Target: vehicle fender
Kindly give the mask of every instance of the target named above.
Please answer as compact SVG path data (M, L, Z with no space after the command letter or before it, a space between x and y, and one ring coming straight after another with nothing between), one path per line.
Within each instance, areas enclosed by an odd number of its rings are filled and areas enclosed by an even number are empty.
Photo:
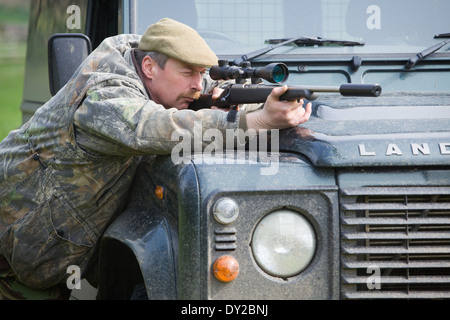
M103 237L100 252L100 272L107 272L111 274L105 278L99 275L99 288L105 287L108 291L122 291L124 296L130 295L135 285L139 284L141 276L146 288L147 296L151 299L176 299L176 254L175 250L177 241L175 229L166 218L158 212L150 210L144 211L139 210L135 207L131 207L112 223ZM111 288L112 285L124 288ZM129 279L123 283L125 278Z
M115 298L128 299L132 294L136 285L145 284L148 298L161 300L166 299L176 299L177 293L178 222L174 214L167 214L167 207L159 205L155 197L152 182L147 174L148 164L143 163L139 169L124 211L117 217L104 233L99 247L99 299L110 299Z

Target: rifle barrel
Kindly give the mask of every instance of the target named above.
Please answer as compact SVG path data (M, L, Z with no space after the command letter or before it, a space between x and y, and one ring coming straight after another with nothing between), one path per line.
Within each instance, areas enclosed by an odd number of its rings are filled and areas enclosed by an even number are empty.
M378 97L381 93L381 87L377 84L343 84L340 86L292 86L287 90L306 90L312 92L318 92L316 93L322 92L339 93L344 96L357 96Z
M341 84L339 92L344 96L362 96L377 97L381 95L382 89L380 85L376 84Z

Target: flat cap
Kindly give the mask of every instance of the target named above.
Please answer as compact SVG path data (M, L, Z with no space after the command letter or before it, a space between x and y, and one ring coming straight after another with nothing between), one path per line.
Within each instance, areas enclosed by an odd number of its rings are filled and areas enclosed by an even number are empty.
M165 18L152 25L146 30L141 39L139 45L139 49L145 51L153 51L165 54L170 57L194 66L209 67L218 64L218 59L214 52L209 47L201 36L192 28L182 23L168 18Z

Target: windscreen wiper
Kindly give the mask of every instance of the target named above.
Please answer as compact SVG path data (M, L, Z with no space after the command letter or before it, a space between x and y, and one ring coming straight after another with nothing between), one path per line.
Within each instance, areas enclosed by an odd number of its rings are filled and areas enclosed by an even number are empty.
M439 33L441 34L436 34L434 37L435 39L440 38L450 38L450 33Z
M437 52L439 50L444 46L449 43L450 43L450 40L445 40L424 50L415 55L411 56L405 66L405 70L409 70L420 61L424 60L425 58L433 53ZM441 38L450 38L450 33L442 33L444 34L439 34L435 35L434 39Z
M366 44L364 42L360 42L343 40L337 40L329 39L318 37L308 37L303 36L289 39L272 39L266 40L266 43L275 44L250 53L249 53L238 58L233 61L232 64L238 66L245 61L250 61L271 51L279 47L287 45L293 43L298 46L312 46L316 45L320 46L325 45L355 46L363 46Z
M298 46L322 46L326 45L347 46L363 46L366 44L363 42L357 41L343 40L331 39L319 37L299 37L292 42ZM270 44L277 44L285 41L289 39L270 39L265 41Z

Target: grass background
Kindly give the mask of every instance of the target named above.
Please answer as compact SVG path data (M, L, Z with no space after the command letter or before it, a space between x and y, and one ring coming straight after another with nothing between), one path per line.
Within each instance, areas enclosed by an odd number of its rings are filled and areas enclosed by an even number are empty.
M4 139L11 130L17 129L21 125L22 121L20 106L22 99L25 66L26 46L26 38L29 10L29 0L0 0L0 141Z
M11 130L17 129L21 124L21 115L20 106L22 98L23 88L23 82L24 64L22 61L15 59L4 59L0 59L0 140L3 140Z

